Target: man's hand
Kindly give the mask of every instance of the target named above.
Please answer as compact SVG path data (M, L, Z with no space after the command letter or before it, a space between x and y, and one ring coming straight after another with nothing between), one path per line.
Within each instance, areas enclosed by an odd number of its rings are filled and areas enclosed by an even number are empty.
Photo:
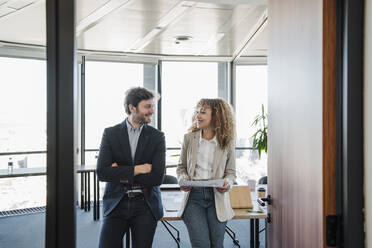
M152 164L145 163L145 164L140 165L136 165L134 168L134 175L137 176L135 175L150 173L152 169Z
M221 193L223 193L227 192L229 188L229 183L228 185L227 181L224 181L224 183L223 187L217 187L217 191Z
M118 167L118 164L116 162L112 164L111 167Z
M190 186L182 186L179 188L183 191L187 192L191 190L193 188Z

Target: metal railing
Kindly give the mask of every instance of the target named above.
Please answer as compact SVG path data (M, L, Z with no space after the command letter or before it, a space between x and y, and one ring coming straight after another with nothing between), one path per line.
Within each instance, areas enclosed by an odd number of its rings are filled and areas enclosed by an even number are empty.
M46 151L20 151L16 152L0 152L0 156L6 156L31 154L45 154L48 152ZM254 148L250 147L237 147L234 149L239 150L251 150ZM170 150L181 150L181 147L168 147L165 149ZM100 150L98 149L85 149L85 152L97 152Z
M21 151L19 152L0 152L0 156L6 156L17 155L32 154L45 154L48 152L46 151Z

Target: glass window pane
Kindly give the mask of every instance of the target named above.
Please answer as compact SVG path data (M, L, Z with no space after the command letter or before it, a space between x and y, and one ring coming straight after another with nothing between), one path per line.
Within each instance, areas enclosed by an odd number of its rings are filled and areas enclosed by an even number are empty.
M0 211L4 211L27 208L45 206L46 204L46 176L35 176L31 177L0 178L0 185L1 189L0 194Z
M266 112L267 100L267 65L256 65L254 66L237 66L236 71L236 111L237 133L238 140L237 141L237 146L246 147L251 147L252 145L251 137L255 131L255 127L252 127L252 123L257 115L261 113L261 105L264 104Z
M257 151L254 151L247 149L243 150L236 150L236 159L237 181L238 184L247 184L249 179L253 179L257 183L260 178L267 175L267 154L263 152L261 155L261 159L258 159L258 155Z
M0 153L5 152L30 151L46 151L46 61L26 59L4 58L0 58L0 128ZM0 168L4 167L4 164L0 164Z
M11 157L13 162L13 167L14 169L23 168L33 168L46 167L46 152L42 152L44 153L31 154L27 154L7 155L0 155L0 165L1 165L0 169L7 169L7 165L9 160L9 157Z
M98 153L100 152L96 151L86 151L85 154L85 163L88 165L95 165L97 163Z
M257 115L261 113L261 105L264 104L265 110L267 112L267 65L250 65L248 66L237 66L236 71L236 112L237 134L237 147L252 147L252 135L256 132L256 127L252 127L252 123ZM245 150L236 150L236 165L238 173L238 178L237 180L239 184L247 184L248 179L253 179L257 181L263 176L267 176L267 156L263 151L259 160L257 151L247 149Z
M32 154L0 155L0 167L1 173L5 173L18 170L19 168L46 167L46 120L47 116L46 103L47 96L46 85L46 62L42 60L13 58L8 58L0 57L0 153L28 152L33 151L40 151L41 153ZM12 210L45 206L46 202L46 176L31 176L29 177L16 177L0 178L0 211L12 211L13 214L20 215ZM22 216L9 217L6 223L11 225L14 229L20 229L30 218L29 213ZM45 225L42 220L45 219L45 213L39 213L33 216L37 221L41 220L40 225L36 225L33 232L42 238L44 235ZM11 242L14 247L21 246L26 242L20 235L20 238ZM8 161L11 159L13 163L13 170L8 170ZM44 247L44 239L40 239L36 241L40 247ZM5 226L1 230L8 230ZM4 247L9 246L6 242Z
M130 87L143 86L143 65L139 64L86 61L86 101L85 105L86 109L86 149L98 149L100 143L104 128L115 125L123 121L127 116L124 109L124 97L125 93Z
M218 63L194 62L163 62L162 75L162 129L166 135L166 141L167 147L180 147L183 140L183 136L191 125L191 120L195 105L202 98L214 98L218 97Z
M30 59L8 58L0 57L0 153L24 152L35 151L43 151L43 153L32 154L0 155L0 170L8 171L8 161L11 159L13 163L13 169L24 168L46 167L46 62L41 60ZM0 211L8 210L21 209L29 207L45 206L46 188L46 176L32 177L4 178L0 179Z
M0 29L1 39L10 46L1 45L0 58L0 169L3 176L0 180L0 211L9 210L6 218L1 218L0 224L1 236L0 247L45 247L45 212L40 212L32 215L24 212L23 208L46 206L46 176L36 176L8 177L12 173L22 173L38 170L28 167L43 167L39 169L44 171L46 166L47 133L47 70L45 58L46 34L46 12L45 1L0 1L1 22ZM8 171L8 164L10 157L13 164L12 169ZM23 230L27 230L32 235L23 235ZM38 152L30 154L26 154L21 152Z

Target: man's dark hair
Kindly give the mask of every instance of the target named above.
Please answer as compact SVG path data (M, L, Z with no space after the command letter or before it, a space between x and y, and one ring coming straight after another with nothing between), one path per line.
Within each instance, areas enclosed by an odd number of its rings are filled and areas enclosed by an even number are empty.
M124 100L124 107L127 114L130 115L131 113L129 107L130 104L134 106L135 107L137 107L139 102L140 102L143 100L147 100L152 99L154 98L154 94L150 91L145 88L141 87L133 87L135 88L131 88L126 92Z

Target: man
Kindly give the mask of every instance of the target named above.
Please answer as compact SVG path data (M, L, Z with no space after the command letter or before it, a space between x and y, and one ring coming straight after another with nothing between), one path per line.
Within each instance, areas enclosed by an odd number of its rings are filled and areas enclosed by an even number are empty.
M154 111L153 106L154 95L145 88L138 87L127 90L124 102L125 111L129 115L122 123L104 130L97 163L97 172L99 180L107 182L103 198L104 219L101 231L99 248L111 248L122 247L123 237L130 227L132 236L132 248L144 248L151 247L158 220L164 215L159 186L162 182L165 170L165 141L164 134L156 129L147 125L151 121L151 117Z

